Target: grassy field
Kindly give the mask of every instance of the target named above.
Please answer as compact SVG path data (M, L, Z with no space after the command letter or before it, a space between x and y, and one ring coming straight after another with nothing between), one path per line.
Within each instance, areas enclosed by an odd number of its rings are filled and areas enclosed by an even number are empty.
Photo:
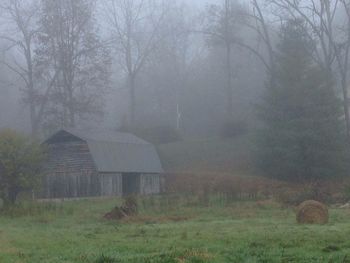
M323 226L309 226L296 224L293 210L281 207L274 202L234 202L228 205L213 205L205 207L165 197L161 199L150 198L140 201L140 215L120 222L107 221L101 217L119 202L115 199L83 200L52 204L28 204L20 209L16 209L7 215L0 215L0 262L26 262L30 263L77 262L105 263L118 262L152 263L188 262L196 263L210 262L350 262L350 210L332 209L330 223Z

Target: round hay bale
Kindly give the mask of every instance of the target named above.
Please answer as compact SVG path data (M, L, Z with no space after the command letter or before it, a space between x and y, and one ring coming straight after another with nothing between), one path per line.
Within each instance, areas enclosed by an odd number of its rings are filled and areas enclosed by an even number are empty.
M297 207L296 218L298 223L301 224L326 224L328 221L329 217L328 210L327 206L317 201L311 200L309 200L302 203Z

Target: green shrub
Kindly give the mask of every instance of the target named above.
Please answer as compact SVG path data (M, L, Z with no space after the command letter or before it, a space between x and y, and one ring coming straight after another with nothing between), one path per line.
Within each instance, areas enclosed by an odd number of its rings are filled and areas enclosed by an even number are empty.
M24 191L30 191L37 188L40 185L42 164L45 158L45 152L41 144L13 130L0 130L0 173L1 177L0 192L0 198L3 200L4 206L10 206L14 205L19 194Z

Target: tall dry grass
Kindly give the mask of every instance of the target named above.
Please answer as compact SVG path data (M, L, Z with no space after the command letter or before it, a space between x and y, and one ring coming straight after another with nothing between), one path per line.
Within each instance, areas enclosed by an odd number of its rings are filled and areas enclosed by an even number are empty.
M290 182L280 181L258 176L240 176L223 173L168 173L165 177L165 192L197 197L199 202L205 205L209 204L211 200L215 199L220 202L227 203L234 201L247 200L260 200L273 198L282 203L288 205L297 205L306 200L311 199L327 203L343 203L350 200L350 178L335 178L327 180L319 180L300 182Z

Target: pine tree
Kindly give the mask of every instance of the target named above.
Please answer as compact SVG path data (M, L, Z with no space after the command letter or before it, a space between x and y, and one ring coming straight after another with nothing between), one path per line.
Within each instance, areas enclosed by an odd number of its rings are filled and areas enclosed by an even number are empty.
M311 180L340 175L344 169L344 150L345 136L342 121L341 104L335 93L331 76L324 70L312 63L312 51L315 47L313 42L308 36L303 20L291 20L281 27L281 38L278 48L276 72L274 72L276 81L274 86L267 86L262 103L259 108L259 115L263 125L259 133L257 162L262 171L267 175L277 178L298 181Z

